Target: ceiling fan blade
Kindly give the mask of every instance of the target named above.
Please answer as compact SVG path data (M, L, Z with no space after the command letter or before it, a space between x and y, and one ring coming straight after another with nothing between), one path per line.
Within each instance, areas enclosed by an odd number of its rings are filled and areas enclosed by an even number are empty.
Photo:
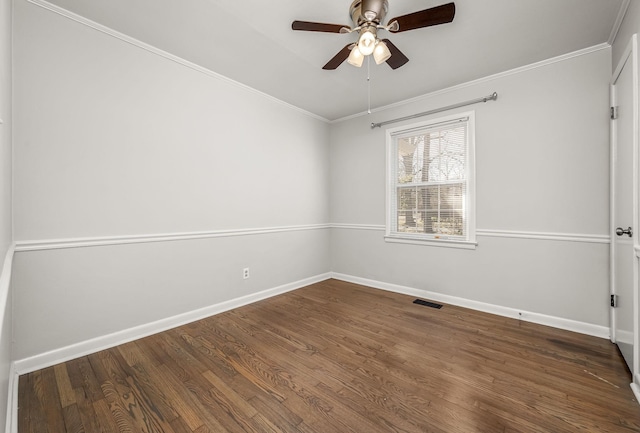
M353 45L352 43L347 45L330 60L323 68L325 70L335 70L339 66L349 57Z
M351 30L350 26L333 24L311 22L303 21L293 21L292 26L292 30L309 31L317 32L338 33L349 33Z
M397 17L389 20L389 32L396 33L421 28L447 23L452 22L455 15L455 5L453 2L447 4ZM397 22L397 25L392 23Z
M388 48L391 53L391 57L385 62L393 69L396 69L406 64L410 60L388 39L383 39Z

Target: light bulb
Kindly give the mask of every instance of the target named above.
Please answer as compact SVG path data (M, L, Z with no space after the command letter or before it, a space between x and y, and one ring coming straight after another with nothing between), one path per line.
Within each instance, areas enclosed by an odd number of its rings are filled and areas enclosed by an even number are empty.
M391 53L386 43L382 41L378 41L376 45L374 50L373 55L375 61L378 65L386 61L391 57Z
M358 47L362 55L366 56L372 54L374 50L376 43L376 37L371 31L367 29L361 35L358 42Z
M358 48L358 46L354 46L352 49L347 61L350 64L357 67L361 67L363 63L364 56L363 55Z

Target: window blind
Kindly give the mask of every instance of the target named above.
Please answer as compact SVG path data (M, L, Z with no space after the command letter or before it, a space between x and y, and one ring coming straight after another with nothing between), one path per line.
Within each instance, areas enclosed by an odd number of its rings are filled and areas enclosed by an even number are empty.
M468 157L468 118L464 117L450 121L432 124L426 127L403 130L393 135L393 155L396 160L393 169L393 177L390 187L392 211L390 213L390 234L409 234L416 238L439 239L459 239L463 240L467 238Z

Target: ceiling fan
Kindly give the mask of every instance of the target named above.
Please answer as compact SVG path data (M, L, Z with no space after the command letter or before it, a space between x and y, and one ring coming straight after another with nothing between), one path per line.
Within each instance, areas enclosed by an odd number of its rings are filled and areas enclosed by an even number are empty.
M385 25L381 25L388 11L388 0L354 0L350 7L350 14L354 27L343 25L311 22L305 21L293 21L292 30L334 33L359 33L358 41L347 45L332 58L322 69L329 70L334 70L345 61L357 67L361 67L365 57L372 54L377 64L385 62L393 69L398 69L410 60L392 43L387 39L378 39L377 30L386 30L392 33L396 33L452 22L455 15L455 6L454 2L393 18Z

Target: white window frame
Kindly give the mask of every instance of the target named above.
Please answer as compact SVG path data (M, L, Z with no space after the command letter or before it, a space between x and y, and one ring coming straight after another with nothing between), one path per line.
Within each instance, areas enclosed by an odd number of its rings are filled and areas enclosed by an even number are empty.
M476 200L475 177L475 111L468 111L442 117L435 118L418 123L386 129L387 170L386 179L386 224L385 241L390 242L445 247L469 249L475 249L477 245L476 238ZM396 219L397 209L397 172L398 168L397 151L397 139L408 136L418 134L423 130L431 128L444 123L450 123L467 118L466 168L467 180L466 195L464 201L466 217L466 236L463 240L459 237L450 238L446 236L421 233L412 233L398 232L396 228L391 226Z

